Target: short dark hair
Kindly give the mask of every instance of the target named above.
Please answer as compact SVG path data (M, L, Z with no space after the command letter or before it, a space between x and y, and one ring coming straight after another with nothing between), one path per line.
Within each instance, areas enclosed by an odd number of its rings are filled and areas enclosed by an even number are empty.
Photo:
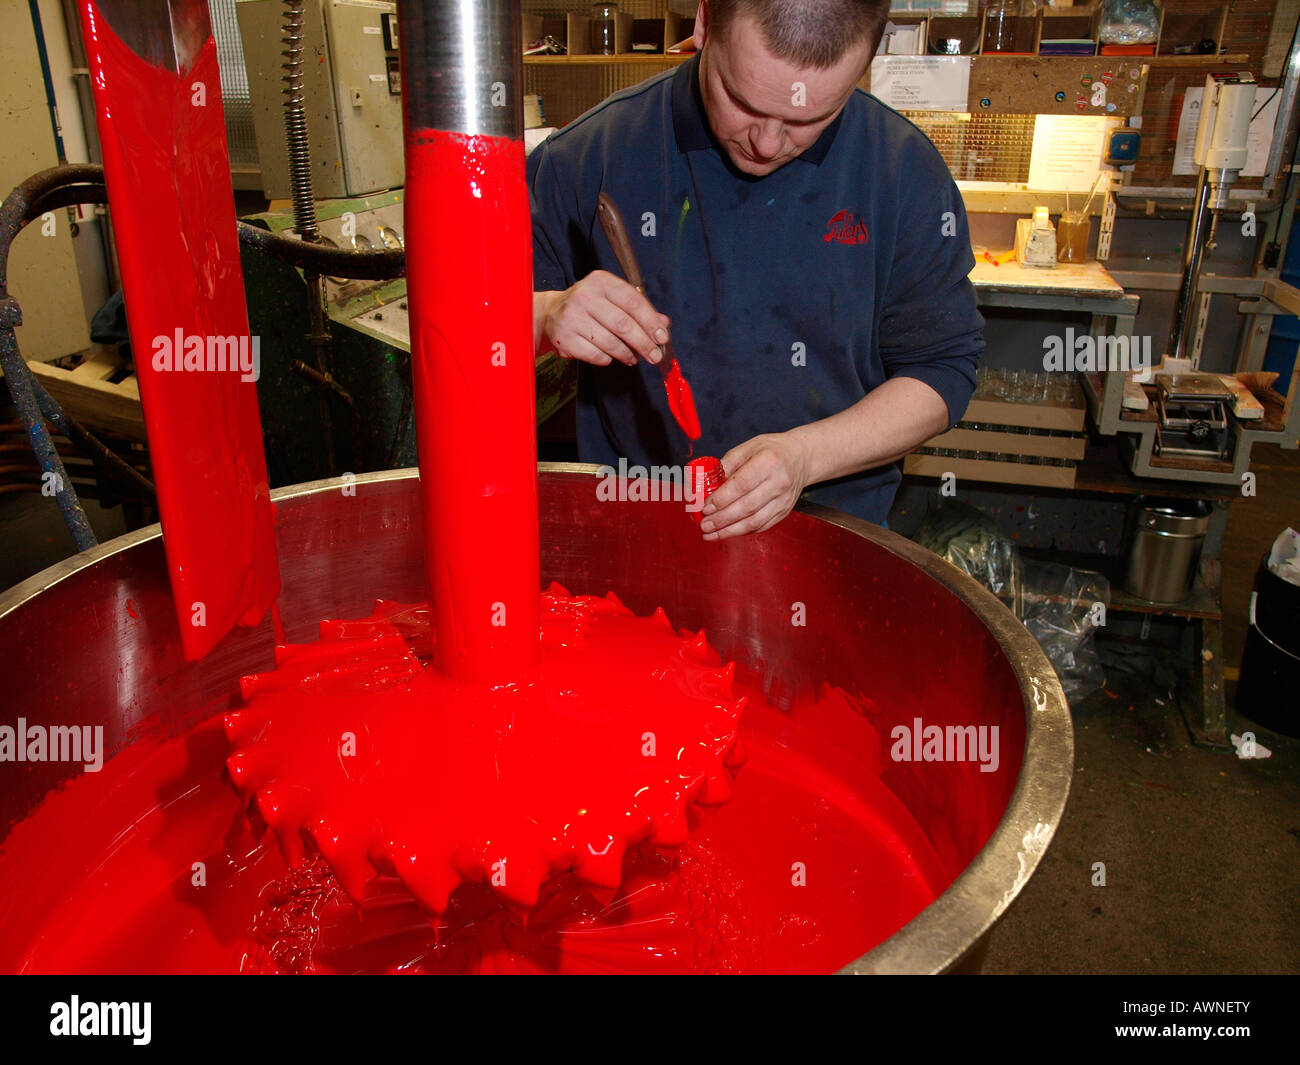
M841 60L850 45L866 40L870 42L873 55L880 42L888 16L891 0L707 0L710 32L724 32L737 15L744 13L756 19L773 54L803 66L824 69Z

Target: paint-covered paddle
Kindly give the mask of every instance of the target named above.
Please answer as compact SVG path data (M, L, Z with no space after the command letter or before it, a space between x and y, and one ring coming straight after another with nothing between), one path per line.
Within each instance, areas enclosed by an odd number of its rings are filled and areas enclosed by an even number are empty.
M253 625L263 618L280 590L272 512L256 391L260 357L258 339L250 337L241 271L216 52L204 0L79 0L115 233L182 648L186 660L202 658L237 624Z
M676 358L670 341L665 347L663 359L657 364L663 377L670 409L678 424L691 441L701 438L701 429L692 391ZM620 212L609 196L602 192L598 197L597 213L604 233L609 241L626 279L641 293L645 294L644 282Z

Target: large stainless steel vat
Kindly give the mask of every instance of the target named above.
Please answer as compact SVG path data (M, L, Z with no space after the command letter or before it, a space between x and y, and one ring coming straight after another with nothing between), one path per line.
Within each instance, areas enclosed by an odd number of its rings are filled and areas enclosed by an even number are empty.
M779 706L826 682L870 698L882 736L896 723L999 725L1004 772L982 774L968 763L893 763L882 777L918 820L943 860L960 873L945 892L906 926L845 969L855 973L940 972L976 963L987 933L1031 877L1060 820L1072 773L1073 741L1067 704L1050 664L1027 630L988 592L941 560L898 535L822 508L796 513L766 534L706 545L678 502L598 502L594 467L547 465L541 468L542 576L581 594L614 591L638 614L663 604L675 626L707 629L710 641ZM237 703L238 675L272 666L271 624L229 637L202 663L186 664L181 657L159 530L154 525L53 566L0 597L0 666L6 710L0 720L102 725L110 753L128 745L142 722L178 732ZM321 617L365 616L377 596L409 601L426 596L416 471L357 476L353 495L337 480L296 486L274 493L283 588L279 607L289 640L311 640ZM0 838L78 765L37 763L0 766ZM808 625L791 625L794 603L803 603Z

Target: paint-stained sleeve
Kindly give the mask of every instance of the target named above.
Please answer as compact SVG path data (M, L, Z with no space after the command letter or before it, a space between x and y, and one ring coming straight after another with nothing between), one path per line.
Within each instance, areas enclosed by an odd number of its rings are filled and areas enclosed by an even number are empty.
M560 291L576 282L573 258L567 235L573 230L566 212L574 200L573 192L559 176L557 166L550 156L548 141L534 149L528 159L527 169L532 225L534 268L534 291Z
M975 291L968 277L974 263L966 215L959 192L937 152L923 151L911 178L902 185L899 218L900 226L878 325L879 352L887 377L913 377L932 387L947 404L950 427L961 419L974 391L978 360L984 348L984 321L978 310ZM914 180L918 170L924 173L922 180Z

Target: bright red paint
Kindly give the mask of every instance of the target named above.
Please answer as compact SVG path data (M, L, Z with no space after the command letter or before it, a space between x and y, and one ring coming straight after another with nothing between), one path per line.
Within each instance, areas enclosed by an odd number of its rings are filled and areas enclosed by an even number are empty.
M406 142L405 226L417 435L425 518L426 562L438 637L438 668L457 679L511 682L523 679L535 666L537 654L539 567L532 304L531 233L523 144L510 139L413 129Z
M240 264L215 45L209 35L189 69L179 74L147 63L118 38L93 0L81 0L81 9L119 262L122 269L129 325L144 411L181 642L186 659L200 659L236 624L258 623L279 592L279 576L255 382L229 370L154 370L155 338L200 337L226 337L248 337L249 331Z
M681 370L679 362L674 358L665 379L665 387L670 409L676 421L691 441L697 440L701 435L701 428L692 390Z
M703 456L689 462L686 467L686 481L688 509L697 525L702 519L702 508L707 499L726 481L726 472L718 458L711 456Z
M630 850L620 890L592 889L566 873L545 884L538 908L522 915L484 884L464 884L452 896L445 916L435 922L392 877L372 881L358 912L317 858L293 872L221 770L229 748L218 717L179 737L143 738L107 762L99 774L83 774L52 795L0 845L0 883L24 887L7 893L0 915L0 971L101 973L277 971L826 972L847 963L900 928L943 890L956 872L944 867L917 823L878 777L888 762L888 744L856 701L834 689L787 713L771 709L758 692L736 689L748 699L739 731L748 756L726 804L690 813L691 839L677 850ZM627 629L663 631L662 623L639 619ZM281 679L303 666L291 661Z
M422 663L437 657L426 609L382 603L376 619L324 623L320 641L279 649L275 671L243 679L247 708L227 716L225 729L235 749L228 761L231 777L277 835L292 862L302 858L301 833L306 832L330 863L348 894L359 900L377 872L400 877L423 904L438 913L463 879L490 882L504 898L531 906L548 874L573 868L589 883L616 888L626 847L646 839L673 846L686 841L688 805L722 803L730 792L736 730L744 702L731 696L732 673L703 640L676 635L663 614L637 619L613 597L572 597L556 586L541 597L540 669L531 683L497 686L453 680Z
M675 632L662 612L636 619L615 598L571 597L555 586L538 600L537 526L526 196L518 144L420 131L408 142L408 229L413 348L432 609L383 603L369 620L323 622L320 641L278 649L276 670L244 679L246 708L173 739L142 740L48 798L0 846L0 882L24 884L0 912L0 969L24 971L337 971L712 972L827 971L848 962L905 924L952 880L920 828L879 777L885 763L881 739L856 704L838 691L786 714L733 690L733 675L703 638ZM691 437L700 435L690 390L674 365L673 413ZM304 832L328 862L302 854ZM199 507L182 488L171 505ZM242 798L221 776L223 758Z

